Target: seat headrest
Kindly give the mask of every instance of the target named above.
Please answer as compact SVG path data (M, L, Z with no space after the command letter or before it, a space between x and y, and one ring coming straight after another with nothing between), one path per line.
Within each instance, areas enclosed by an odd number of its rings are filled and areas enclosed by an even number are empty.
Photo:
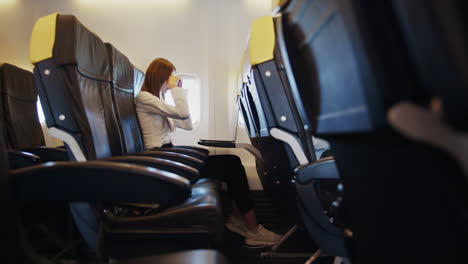
M33 64L52 58L57 67L68 65L77 65L79 72L84 75L99 80L110 81L111 79L106 48L102 40L87 28L75 17L71 15L60 15L55 13L48 16L43 17L38 20L35 25L31 36L30 47L30 59Z
M276 40L274 25L273 20L273 16L267 16L260 17L254 20L251 27L251 31L249 41L249 55L248 53L249 63L253 66L274 59L274 52Z
M133 93L134 79L134 68L129 59L122 53L118 50L110 43L105 43L107 49L112 80L117 88L121 90L125 90L126 92Z
M6 64L0 65L1 85L1 91L2 93L19 100L31 102L37 102L37 92L34 86L33 77L33 73L10 64L4 63Z

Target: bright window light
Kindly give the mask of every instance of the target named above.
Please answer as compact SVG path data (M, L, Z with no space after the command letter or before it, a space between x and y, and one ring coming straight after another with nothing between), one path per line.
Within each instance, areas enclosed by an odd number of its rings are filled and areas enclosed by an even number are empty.
M200 120L201 105L200 104L201 100L200 91L200 81L199 77L195 74L183 74L179 73L178 75L183 81L183 88L187 90L187 98L190 112L192 120L192 123L196 126ZM171 92L165 94L165 102L171 105L175 105Z

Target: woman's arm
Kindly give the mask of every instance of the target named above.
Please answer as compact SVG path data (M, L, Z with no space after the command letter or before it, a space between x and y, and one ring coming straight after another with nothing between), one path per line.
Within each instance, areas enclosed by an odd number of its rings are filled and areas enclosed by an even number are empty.
M186 130L192 130L193 128L191 117L190 115L187 119L173 119L174 123L177 128L180 128ZM187 97L187 90L182 89L183 93L182 94L188 109L188 104L186 99ZM174 95L174 93L172 93L174 101L180 96L178 95ZM171 91L175 89L174 87Z
M170 118L184 120L190 119L190 115L184 89L179 87L174 87L176 88L171 89L175 105L174 106L167 104L162 100L148 93L140 94L137 98L137 105L144 110L148 112Z
M187 119L183 120L179 120L175 119L173 120L175 124L176 127L179 128L186 130L192 130L193 128L192 121L190 117Z

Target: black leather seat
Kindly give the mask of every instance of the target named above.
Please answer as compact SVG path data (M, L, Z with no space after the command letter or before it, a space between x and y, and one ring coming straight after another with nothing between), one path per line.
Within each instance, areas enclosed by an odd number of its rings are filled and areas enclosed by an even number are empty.
M6 135L9 139L7 143L9 148L18 149L34 146L44 146L45 142L38 118L37 111L37 93L34 87L33 74L30 72L10 64L4 64L0 66L1 80L2 105L8 134Z
M123 163L139 164L177 173L189 179L196 177L198 172L179 163L152 157L130 156L111 157L124 154L124 146L112 100L112 74L105 45L99 38L85 27L74 16L53 15L39 19L33 32L31 45L35 45L35 39L42 37L35 34L39 29L53 31L55 40L48 53L32 53L31 57L35 65L35 78L44 110L47 124L53 134L61 137L70 149L69 153L78 161L102 159ZM190 195L178 197L176 201L149 205L136 205L149 211L143 214L133 215L133 204L129 208L121 205L106 206L104 211L99 210L102 220L101 225L97 224L92 207L85 204L73 204L72 211L78 226L92 248L97 249L97 233L101 232L100 240L104 254L116 257L140 256L153 254L157 252L187 248L209 248L219 237L223 222L220 205L215 189L208 184L204 183L190 188ZM134 192L133 188L141 189L139 185L128 185L129 191ZM125 252L120 246L125 244ZM131 82L133 87L133 76Z
M441 17L450 22L460 21L461 17L458 12L442 14L446 9L440 7L455 7L457 1L339 1L291 1L283 18L286 35L286 45L297 85L291 88L297 103L301 101L316 133L329 139L340 174L344 182L344 196L345 224L352 232L349 247L353 263L375 263L376 259L381 263L417 263L466 262L467 242L467 221L462 212L466 210L466 184L463 180L463 174L456 162L446 154L420 142L408 140L389 127L387 120L387 110L398 102L407 101L426 106L432 96L455 94L466 98L466 88L449 75L444 75L447 69L439 71L427 70L434 66L451 67L444 62L451 60L432 48L442 43L446 44L447 39L426 37L437 35L443 24L431 19ZM459 124L466 112L466 103L452 103L448 100L443 102L453 114L456 108L464 114L453 115L450 119ZM446 34L458 33L458 37L450 40L466 38L466 34L451 28ZM438 80L437 84L417 81L422 77L428 80L432 78ZM431 89L433 84L443 95ZM425 68L414 69L415 64ZM407 22L401 27L399 20ZM445 241L442 245L433 241ZM465 53L459 52L455 57Z
M137 155L158 157L172 160L183 163L196 169L200 169L207 156L206 154L192 149L170 148L162 148L156 151L145 151L142 134L136 112L133 96L134 86L136 82L135 78L139 78L139 76L134 76L135 71L129 59L110 44L106 43L112 79L112 99L105 103L113 105L121 138L121 143L123 147L120 155Z
M53 161L62 161L69 160L65 149L59 148L46 147L42 130L38 117L37 108L37 92L34 86L33 74L30 72L10 64L4 64L0 66L1 81L0 90L2 94L1 100L3 109L1 122L6 128L6 142L7 146L10 151L10 168L17 168L42 162Z
M28 189L27 185L35 183L27 180L27 174L37 178L45 175L40 173L42 166L17 171L8 174L8 163L3 141L3 134L0 130L0 176L2 180L0 183L0 189L4 199L1 199L1 207L3 212L5 212L8 220L4 225L5 229L2 233L6 242L6 249L2 255L2 259L4 263L19 263L25 261L24 250L21 246L18 238L19 234L16 228L10 228L17 225L17 208L13 205L18 204L16 194L21 192L22 189ZM110 259L109 263L146 264L153 264L172 263L176 264L205 263L220 264L227 263L226 259L218 252L211 250L193 250L153 256L136 259L132 259L118 260ZM41 201L46 203L51 200L66 201L94 201L99 200L104 201L109 199L113 202L112 195L107 194L99 198L94 195L83 189L80 194L76 193L70 196L68 192L64 192L61 188L65 186L74 188L70 185L66 184L61 186L59 184L52 189L47 188L48 190L44 192L35 192L35 194L43 194L38 196L30 195L20 196L20 201ZM137 202L149 201L145 199L141 200L143 196L137 197L130 195L125 200ZM43 182L47 179L47 174L41 182L45 185L32 187L40 188L45 186L50 186L51 182ZM69 174L66 169L60 172L62 177ZM122 193L118 192L118 199L122 199ZM61 166L58 164L52 165L50 162L48 166ZM58 192L52 195L47 195L52 192ZM152 189L150 196L154 197ZM24 180L18 182L16 178ZM70 167L69 169L73 170L77 168ZM153 203L160 199L154 199Z
M281 13L273 17L263 17L254 21L250 38L249 55L249 60L253 67L246 72L247 82L243 88L243 92L247 107L253 119L253 126L259 128L258 136L270 142L269 146L261 141L258 147L264 157L264 166L274 173L266 173L264 177L266 182L274 180L275 170L280 171L280 180L276 179L276 189L287 189L289 195L280 196L291 209L291 204L296 204L299 212L311 237L324 253L336 256L347 256L342 229L333 222L336 218L336 211L332 204L338 203L340 199L340 192L335 189L340 183L333 158L317 161L313 137L310 122L301 111L301 106L294 102L294 98L290 91L290 87L295 78L287 71L288 62L284 56L284 42ZM284 153L285 158L278 158L276 153ZM328 173L324 174L324 167L329 168ZM308 175L314 175L310 180ZM301 180L304 176L307 180ZM316 165L321 162L321 166Z

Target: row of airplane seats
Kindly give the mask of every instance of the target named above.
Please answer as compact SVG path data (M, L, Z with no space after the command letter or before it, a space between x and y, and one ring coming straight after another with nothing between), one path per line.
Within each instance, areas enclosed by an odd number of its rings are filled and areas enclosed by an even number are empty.
M466 201L467 187L462 152L453 148L451 141L462 143L462 138L446 131L454 130L463 133L466 129L466 84L464 79L466 68L460 63L466 56L466 34L462 29L465 21L462 14L467 8L461 1L339 1L307 1L291 0L276 15L259 18L254 22L249 42L248 63L251 67L243 67L241 92L242 112L249 127L258 131L250 134L252 138L269 136L286 143L296 160L295 175L283 185L294 184L298 199L298 207L311 237L321 249L310 261L323 254L346 257L338 260L356 263L436 263L466 259L467 246ZM317 159L313 139L316 135L330 141L332 157ZM327 197L320 194L321 186L330 184ZM438 119L429 111L437 111Z

